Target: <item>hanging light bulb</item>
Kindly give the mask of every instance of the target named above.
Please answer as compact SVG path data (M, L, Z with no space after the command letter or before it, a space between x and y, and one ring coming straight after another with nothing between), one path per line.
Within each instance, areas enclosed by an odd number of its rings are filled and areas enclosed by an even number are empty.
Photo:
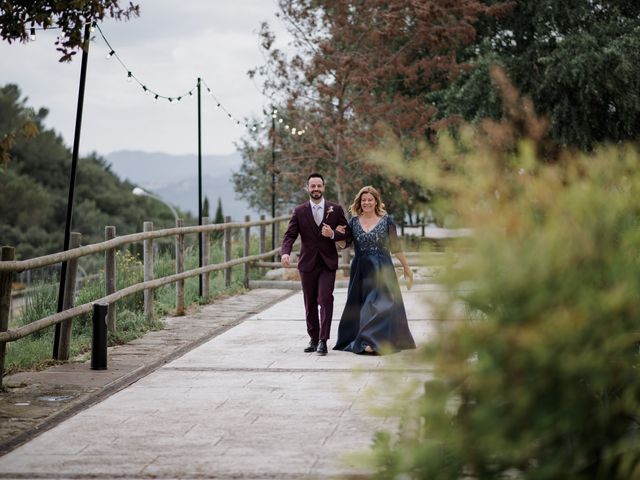
M296 129L295 127L291 129L291 133L294 134L296 133Z
M173 100L170 96L168 99L169 103L172 103Z
M278 120L279 123L282 123L283 121L282 117L281 119L280 117Z
M217 103L216 107L219 108L221 107L221 104L219 103Z
M153 101L155 102L153 103L157 102L158 98L158 94L155 94L154 99Z
M36 31L34 26L32 25L30 29L30 37L29 37L31 41L35 41L36 39Z
M114 50L110 50L110 51L106 56L107 59L110 59L115 53L115 51Z
M127 77L127 81L130 82L132 81L132 72L130 71L128 71Z

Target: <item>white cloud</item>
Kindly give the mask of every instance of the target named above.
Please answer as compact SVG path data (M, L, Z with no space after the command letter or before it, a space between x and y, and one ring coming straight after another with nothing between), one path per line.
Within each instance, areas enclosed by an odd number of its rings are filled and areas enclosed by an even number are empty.
M227 109L239 118L260 114L267 101L246 74L247 70L263 63L263 57L259 49L258 31L262 21L268 21L284 39L286 35L282 26L274 16L278 6L274 0L237 0L230 2L219 0L141 0L141 17L125 22L106 21L101 27L107 38L124 63L144 84L163 95L178 96L195 86L198 75L202 77ZM96 151L103 156L111 151L127 149L181 154L197 152L197 105L195 97L171 104L166 101L153 102L136 83L126 81L126 72L115 58L106 60L108 49L97 31L90 50L80 152ZM59 132L70 147L73 141L80 63L80 55L70 64L60 64L54 44L56 32L38 32L38 39L25 45L0 43L0 84L17 83L34 108L45 107L51 110L46 125ZM229 153L234 150L233 144L243 132L215 107L213 99L205 95L205 88L202 99L203 154Z

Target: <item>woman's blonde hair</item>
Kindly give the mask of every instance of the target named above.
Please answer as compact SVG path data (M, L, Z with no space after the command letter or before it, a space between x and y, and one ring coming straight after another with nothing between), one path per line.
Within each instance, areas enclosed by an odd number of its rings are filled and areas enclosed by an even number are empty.
M375 188L371 186L365 186L358 192L354 199L353 203L350 205L349 210L352 215L361 215L363 211L361 205L361 198L363 194L367 193L371 194L374 198L376 202L375 208L375 212L377 216L382 216L386 213L385 206L381 199L379 192Z

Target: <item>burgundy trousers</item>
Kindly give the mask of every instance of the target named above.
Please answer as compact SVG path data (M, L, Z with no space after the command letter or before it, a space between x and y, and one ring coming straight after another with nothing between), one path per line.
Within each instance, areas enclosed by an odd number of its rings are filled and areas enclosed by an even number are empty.
M329 339L330 335L334 299L333 292L335 283L336 271L328 269L320 258L314 271L306 272L299 271L300 275L304 300L306 316L307 331L311 340L315 342ZM320 308L320 313L318 313L318 305Z

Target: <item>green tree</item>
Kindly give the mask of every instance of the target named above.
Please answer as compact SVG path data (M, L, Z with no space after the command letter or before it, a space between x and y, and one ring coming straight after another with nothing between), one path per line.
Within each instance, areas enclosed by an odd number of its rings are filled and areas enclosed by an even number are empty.
M139 14L139 7L130 2L126 7L120 7L121 1L117 0L91 0L71 2L65 2L50 0L34 0L26 2L1 2L0 7L0 37L10 43L15 41L28 42L32 28L58 28L61 33L55 43L58 51L62 54L60 61L70 61L83 44L84 25L96 21L101 21L106 18L128 19Z
M222 202L220 197L218 197L218 201L214 220L214 223L219 224L224 223L225 219L223 213Z
M489 72L491 65L499 64L522 93L531 97L538 113L548 117L551 123L551 135L559 144L588 149L603 141L614 142L637 139L640 134L640 3L634 0L573 1L547 0L518 0L511 11L498 18L484 19L479 23L476 42L459 54L475 67L457 81L445 92L437 92L429 97L440 109L441 118L458 115L469 121L476 121L487 117L498 118L503 114L497 87L492 84Z
M209 201L207 196L205 196L203 203L202 212L202 216L205 217L210 217L209 214L210 207L209 205Z
M25 108L26 99L20 102L20 93L16 86L12 85L7 85L2 90L0 97L1 102L0 109L7 112L6 117L0 118L0 132L3 132L0 138L0 160L6 172L11 158L9 151L15 144L17 138L30 138L34 136L38 133L38 127L33 117L42 117L46 115L46 111L41 111L36 114L32 109Z
M0 202L5 208L0 209L0 244L15 246L18 258L27 258L56 252L62 248L68 189L71 153L54 130L45 128L43 123L47 113L46 109L41 109L36 115L23 98L19 89L16 85L7 85L0 88L0 138L27 118L34 122L37 132L32 138L17 136L8 153L12 159L6 170L0 168ZM165 206L153 199L132 195L133 185L122 181L111 171L103 159L94 154L79 160L74 215L72 229L83 234L83 244L103 241L105 225L115 225L119 235L141 231L144 220L153 220L157 224L171 226L175 223L171 213Z
M218 224L220 224L225 223L225 219L223 213L222 202L220 197L218 197L218 199L217 206L213 223ZM217 232L213 232L213 237L217 239L222 238L224 232L220 231L215 231Z

